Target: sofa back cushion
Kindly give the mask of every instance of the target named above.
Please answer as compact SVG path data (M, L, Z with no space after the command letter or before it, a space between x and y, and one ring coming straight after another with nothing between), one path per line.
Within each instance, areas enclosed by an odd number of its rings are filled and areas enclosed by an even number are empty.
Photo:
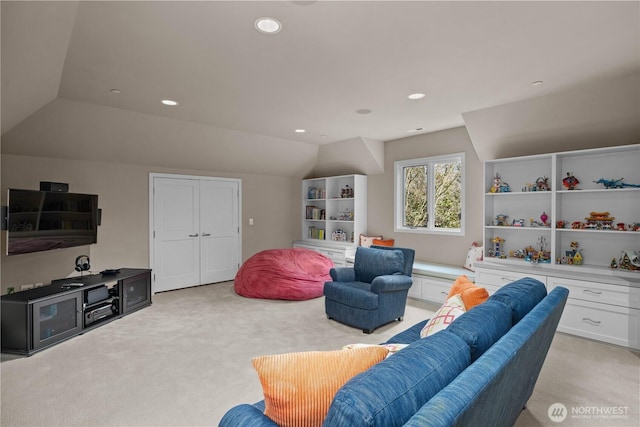
M534 307L547 295L546 286L541 282L532 278L526 277L506 285L501 288L490 297L490 300L500 301L511 307L512 313L512 324L515 325Z
M433 396L462 372L470 363L470 350L468 345L456 335L445 330L427 338L419 340L378 364L348 381L336 394L324 422L323 426L375 426L386 427L401 426Z
M402 274L404 266L404 256L402 251L398 250L385 250L361 247L357 247L354 264L355 276L356 281L371 283L375 277L385 275Z
M511 307L495 299L476 306L459 317L448 326L447 331L455 334L461 338L469 345L471 352L471 361L474 362L497 341L508 332L512 325L512 314Z

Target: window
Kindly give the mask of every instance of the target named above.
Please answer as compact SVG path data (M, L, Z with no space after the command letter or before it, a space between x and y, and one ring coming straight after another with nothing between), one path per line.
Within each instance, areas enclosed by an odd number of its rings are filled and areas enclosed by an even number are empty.
M402 231L419 233L464 235L464 153L457 153L452 155L395 161L395 231Z

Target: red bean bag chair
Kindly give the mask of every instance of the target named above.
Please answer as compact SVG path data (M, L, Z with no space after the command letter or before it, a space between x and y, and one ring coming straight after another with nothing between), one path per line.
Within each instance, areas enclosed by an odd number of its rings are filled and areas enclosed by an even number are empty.
M334 265L330 259L315 251L302 248L288 248L266 250L255 254L244 263L237 272L234 283L234 288L236 293L245 297L268 299L295 300L305 300L319 297L323 295L324 282L332 280L328 272Z

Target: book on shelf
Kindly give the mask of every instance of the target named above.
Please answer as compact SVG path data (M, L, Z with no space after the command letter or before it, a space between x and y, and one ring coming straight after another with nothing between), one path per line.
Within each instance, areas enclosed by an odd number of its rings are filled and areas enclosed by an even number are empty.
M326 230L315 227L311 226L313 227L309 227L308 238L313 239L324 240L325 238L325 231Z

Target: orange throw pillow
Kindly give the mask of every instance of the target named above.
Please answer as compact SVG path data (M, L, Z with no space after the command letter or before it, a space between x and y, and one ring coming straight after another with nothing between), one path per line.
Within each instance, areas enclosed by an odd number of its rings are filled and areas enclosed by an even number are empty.
M336 393L348 380L386 358L389 349L382 347L365 347L360 348L330 351L315 351L262 356L252 359L252 363L258 374L263 390L265 401L265 409L264 414L280 426L321 426L328 412L331 403Z
M471 308L484 302L489 298L488 292L485 288L477 286L464 275L460 275L453 283L447 298L448 299L455 295L459 294L460 295L467 311L471 309Z
M373 241L373 245L382 246L387 246L391 247L394 246L394 239L385 239L387 240L381 239L374 239Z

